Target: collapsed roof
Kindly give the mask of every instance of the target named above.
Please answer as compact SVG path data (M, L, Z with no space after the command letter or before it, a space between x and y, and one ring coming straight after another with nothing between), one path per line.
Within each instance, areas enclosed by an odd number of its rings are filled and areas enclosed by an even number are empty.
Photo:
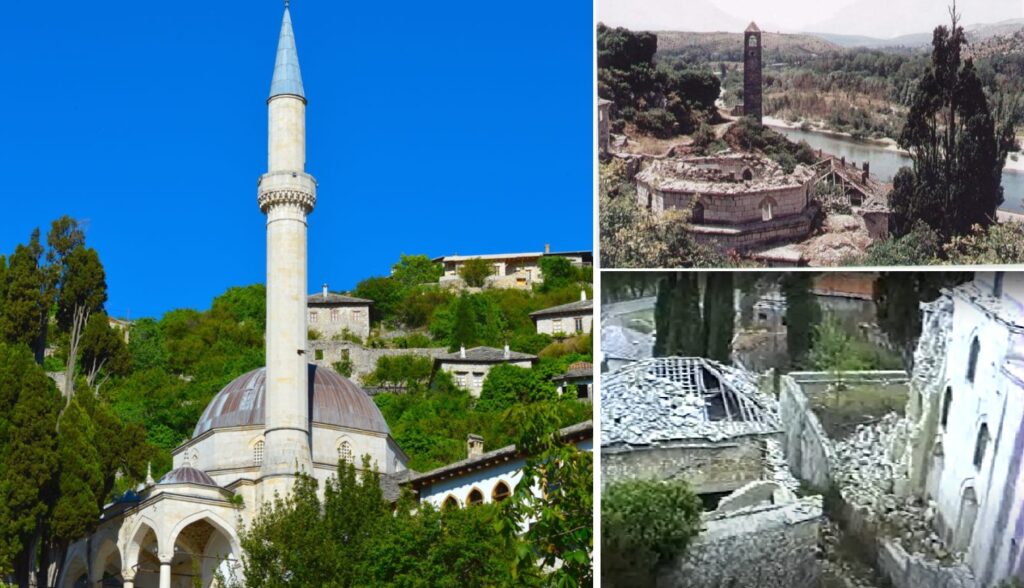
M704 439L716 441L740 436L778 432L781 428L777 401L760 390L752 374L708 359L698 358L669 357L648 359L627 365L606 375L602 380L601 405L602 445L649 445L688 439Z

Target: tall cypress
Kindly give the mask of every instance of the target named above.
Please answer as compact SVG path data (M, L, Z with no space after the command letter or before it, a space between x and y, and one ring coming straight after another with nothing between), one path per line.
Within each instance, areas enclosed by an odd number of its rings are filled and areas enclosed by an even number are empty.
M782 292L786 300L787 307L785 316L787 329L786 335L788 352L792 366L798 368L806 365L807 356L813 344L814 327L821 321L821 309L812 291L814 275L808 272L789 272L782 277L781 284Z
M704 294L703 314L704 322L704 331L706 338L706 357L725 363L730 360L735 318L734 307L734 281L732 272L716 272L708 274Z
M697 274L693 272L674 272L660 286L655 311L655 319L657 331L654 352L654 356L703 356L705 352L704 331L700 311L700 293Z
M33 350L38 363L42 361L43 349L43 329L47 317L48 305L47 275L40 261L43 251L39 238L40 234L37 228L32 234L28 245L19 244L10 258L6 272L6 291L4 300L0 308L0 338L12 344L24 344Z

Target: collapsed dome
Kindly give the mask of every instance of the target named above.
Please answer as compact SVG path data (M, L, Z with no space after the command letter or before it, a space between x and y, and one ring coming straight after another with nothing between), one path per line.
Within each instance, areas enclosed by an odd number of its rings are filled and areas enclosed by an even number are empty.
M601 426L603 446L621 443L633 445L647 445L687 439L721 440L746 435L773 433L782 429L776 399L761 391L754 377L748 372L704 358L669 357L649 359L632 363L608 374L602 380Z
M346 378L329 369L310 364L308 368L310 423L342 427L386 434L390 434L389 427L380 411L366 392ZM249 372L237 378L224 387L209 403L194 429L193 438L214 429L265 424L266 386L266 367Z

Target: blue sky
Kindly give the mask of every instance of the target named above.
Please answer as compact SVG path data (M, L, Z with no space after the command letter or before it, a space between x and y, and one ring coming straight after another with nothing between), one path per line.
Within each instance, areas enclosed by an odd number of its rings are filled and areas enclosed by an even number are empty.
M555 250L592 249L592 11L590 2L354 3L320 0L292 0L292 12L307 97L308 169L319 181L319 204L310 219L309 290L327 280L333 289L348 289L365 276L384 275L400 253L438 255L540 250L548 242ZM0 103L3 112L0 252L8 254L38 226L45 233L51 220L65 213L86 223L88 244L97 248L107 271L110 314L117 316L156 316L177 307L207 308L212 298L230 286L265 281L264 218L256 204L256 180L266 169L266 104L284 3L276 0L203 2L108 0L101 2L18 2L5 5L7 50Z

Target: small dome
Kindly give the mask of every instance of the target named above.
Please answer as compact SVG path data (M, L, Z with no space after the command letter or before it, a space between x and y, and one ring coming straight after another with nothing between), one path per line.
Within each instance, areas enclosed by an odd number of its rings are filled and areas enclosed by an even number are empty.
M337 373L329 369L309 364L308 370L311 418L312 423L344 427L386 434L391 433L379 409L365 391ZM237 378L224 387L209 403L194 430L194 438L212 429L265 424L266 368L259 368Z
M201 470L188 466L183 466L172 470L163 476L158 483L158 485L175 484L191 484L211 486L218 486L211 477Z

